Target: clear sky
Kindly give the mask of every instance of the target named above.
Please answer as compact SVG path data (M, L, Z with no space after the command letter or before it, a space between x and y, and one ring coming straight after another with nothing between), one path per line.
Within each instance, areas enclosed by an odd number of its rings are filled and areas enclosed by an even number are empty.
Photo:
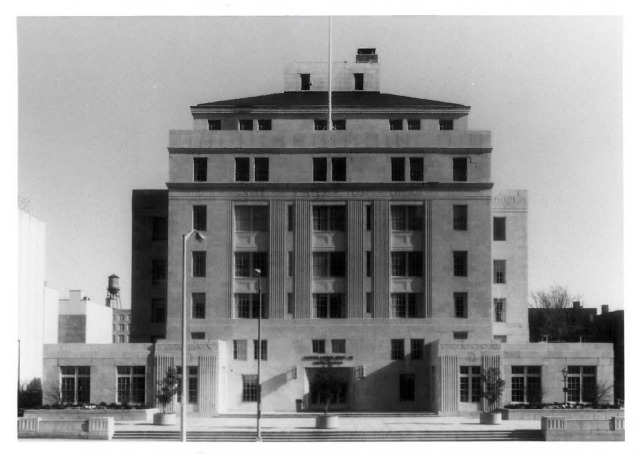
M18 44L19 170L18 193L30 201L30 212L47 223L46 278L65 297L69 289L81 289L95 301L106 296L107 276L116 272L121 278L123 304L129 306L131 279L131 190L164 188L168 171L168 130L192 128L189 106L200 103L283 91L283 68L288 61L323 61L327 59L328 19L319 17L135 18L33 18L18 18ZM614 17L335 17L333 45L335 61L353 60L357 47L377 47L381 68L381 91L471 105L469 129L491 130L493 143L492 174L495 187L529 190L529 288L533 291L555 284L566 285L590 307L609 304L612 309L623 309L622 164L622 19Z

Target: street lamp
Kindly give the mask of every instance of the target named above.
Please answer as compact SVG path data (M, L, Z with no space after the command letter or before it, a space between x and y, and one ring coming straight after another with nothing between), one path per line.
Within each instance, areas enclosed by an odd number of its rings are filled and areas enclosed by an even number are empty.
M182 365L181 388L181 441L186 443L186 427L187 383L188 368L186 363L187 361L187 264L187 240L194 234L197 241L202 241L206 238L198 231L194 229L183 235L183 284L182 288L183 292L182 297Z
M568 401L567 395L568 391L567 384L568 371L567 367L562 368L563 380L563 384L564 400L564 404L566 405Z
M261 282L262 278L261 274L261 270L256 268L253 272L257 275L258 283L259 305L258 320L257 363L257 402L256 425L256 441L262 441L261 436L260 417L261 419L261 358L262 354L261 333L262 303L262 299Z

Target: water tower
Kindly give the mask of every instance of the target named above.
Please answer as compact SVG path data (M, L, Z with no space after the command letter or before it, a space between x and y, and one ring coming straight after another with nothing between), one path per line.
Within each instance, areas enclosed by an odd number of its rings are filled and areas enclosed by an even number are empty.
M120 291L119 280L119 276L114 274L108 277L108 284L106 302L106 306L117 309L121 309Z

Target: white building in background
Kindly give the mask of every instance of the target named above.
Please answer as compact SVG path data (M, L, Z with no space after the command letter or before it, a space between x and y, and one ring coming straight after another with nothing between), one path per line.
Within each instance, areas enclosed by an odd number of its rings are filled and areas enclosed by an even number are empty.
M87 297L82 295L82 290L70 290L68 299L59 299L58 332L57 343L74 343L103 344L112 343L112 329L113 309L101 303L94 302Z

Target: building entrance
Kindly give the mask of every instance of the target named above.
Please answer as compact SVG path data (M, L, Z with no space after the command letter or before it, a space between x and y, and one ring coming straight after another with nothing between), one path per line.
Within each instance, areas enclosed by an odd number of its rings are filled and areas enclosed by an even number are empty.
M313 411L324 411L326 402L329 401L329 411L344 411L349 409L349 390L351 386L352 376L352 368L342 367L337 367L325 368L320 367L316 368L306 368L306 376L308 383L307 406L308 410Z

